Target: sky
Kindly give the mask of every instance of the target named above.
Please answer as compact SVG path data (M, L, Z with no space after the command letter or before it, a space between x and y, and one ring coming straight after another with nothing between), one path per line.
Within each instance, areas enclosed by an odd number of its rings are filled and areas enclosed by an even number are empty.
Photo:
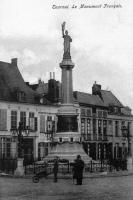
M114 0L0 0L0 61L10 62L11 58L18 58L18 67L25 81L32 83L36 83L40 77L44 82L48 81L50 72L55 72L55 76L57 80L61 80L61 70L58 64L62 61L63 51L63 41L61 29L61 25L65 20L66 24L66 28L72 38L71 51L72 60L75 64L73 71L73 84L74 90L91 93L92 86L95 81L102 85L102 89L106 89L112 91L119 100L126 106L133 108L133 11L133 0L116 0L115 3L120 4L123 8L89 8L79 9L80 4L92 5L107 4L114 5ZM52 9L52 5L61 6L69 5L69 9ZM71 7L74 3L78 8L73 10Z

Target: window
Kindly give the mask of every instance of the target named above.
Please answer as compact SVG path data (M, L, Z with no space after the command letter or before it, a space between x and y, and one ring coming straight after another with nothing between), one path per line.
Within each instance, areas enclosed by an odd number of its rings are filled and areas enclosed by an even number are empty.
M108 122L108 134L111 136L113 136L113 122L114 121L110 120Z
M92 109L92 113L96 114L96 107L93 107Z
M26 96L25 92L21 91L17 91L16 94L17 92L17 99L18 101L23 102L26 100Z
M40 115L40 133L45 133L45 116L44 115Z
M98 110L98 117L101 118L102 118L102 110Z
M89 119L87 119L87 134L88 134L92 133L89 131L91 131L91 127L90 124L91 120Z
M4 137L0 138L0 159L2 157L7 158L11 157L11 138L7 138Z
M20 121L22 124L22 129L25 129L26 127L26 112L20 112Z
M89 119L87 119L87 139L90 140L91 140L91 120Z
M7 130L7 110L5 109L0 109L0 130Z
M96 121L97 120L93 119L93 134L96 134Z
M84 116L85 116L85 109L81 109L81 115Z
M102 120L98 120L98 136L99 140L102 140Z
M50 132L52 131L52 116L47 116L47 131Z
M103 122L103 135L106 136L107 136L107 121L105 119Z
M33 130L37 131L38 129L38 122L37 117L34 118L35 122L35 128L34 126L35 129Z
M83 117L81 120L81 134L85 134L85 119Z
M29 126L30 130L35 131L37 131L37 117L34 117L34 113L32 112L30 112L29 115Z
M115 121L115 135L117 138L118 134L118 128L119 122L117 121Z
M11 111L11 129L16 129L17 127L17 111Z
M33 131L35 126L34 115L34 113L33 112L29 112L29 126L30 130L32 130Z
M98 134L101 135L102 133L102 120L98 120Z
M96 119L93 119L93 139L96 140L97 140L96 125Z
M107 118L107 111L103 111L103 118Z
M86 116L91 116L91 109L87 109L86 112Z
M29 118L34 118L34 112L29 112Z
M114 158L116 158L116 160L119 156L119 143L116 143L114 149Z

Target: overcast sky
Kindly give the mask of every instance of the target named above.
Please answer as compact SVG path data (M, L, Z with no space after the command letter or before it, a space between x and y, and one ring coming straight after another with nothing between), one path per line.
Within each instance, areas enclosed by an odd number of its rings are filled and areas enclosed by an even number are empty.
M75 64L75 67L73 71L73 78L74 90L90 92L94 81L102 85L102 89L107 89L112 91L122 103L133 108L133 13L133 1L131 0L119 0L114 2L122 4L123 8L115 9L73 9L64 10L60 9L52 9L52 5L71 5L75 2L78 7L82 3L88 5L104 3L114 3L113 0L0 0L0 60L3 61L10 62L10 58L17 57L18 59L18 66L25 80L34 83L40 78L45 82L47 82L50 72L56 72L56 79L60 80L61 72L59 65L62 59L63 51L63 40L61 30L61 24L64 20L66 23L66 28L73 40L71 47L71 52L72 60Z

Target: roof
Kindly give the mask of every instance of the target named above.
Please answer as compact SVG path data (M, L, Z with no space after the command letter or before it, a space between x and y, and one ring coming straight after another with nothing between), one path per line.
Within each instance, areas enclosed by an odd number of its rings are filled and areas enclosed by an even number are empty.
M37 97L37 93L27 86L23 79L21 74L17 66L17 64L13 62L9 63L4 62L0 61L0 99L11 101L15 101L14 94L16 90L24 92L26 94L25 101L28 103L35 103L35 97Z
M97 106L107 107L111 105L119 107L125 107L122 104L115 96L111 91L101 90L101 95L95 95L87 93L76 91L74 93L74 98L81 104L86 104L94 106L94 105Z
M94 95L87 93L75 91L74 94L74 96L80 104L82 104L95 105L100 106L105 106L102 100L98 95Z
M111 91L103 90L101 90L101 94L104 102L104 105L107 106L111 105L119 107L124 107L122 104Z

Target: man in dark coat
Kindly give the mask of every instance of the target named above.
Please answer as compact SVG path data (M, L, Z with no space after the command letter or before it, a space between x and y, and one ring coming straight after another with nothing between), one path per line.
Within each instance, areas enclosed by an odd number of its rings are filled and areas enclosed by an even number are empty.
M74 177L77 181L77 185L82 185L83 173L84 165L84 161L82 160L80 154L79 156L78 154L77 159L75 159L73 171L73 179Z
M57 182L57 178L58 168L58 157L56 157L54 161L53 171L54 175L54 182Z

